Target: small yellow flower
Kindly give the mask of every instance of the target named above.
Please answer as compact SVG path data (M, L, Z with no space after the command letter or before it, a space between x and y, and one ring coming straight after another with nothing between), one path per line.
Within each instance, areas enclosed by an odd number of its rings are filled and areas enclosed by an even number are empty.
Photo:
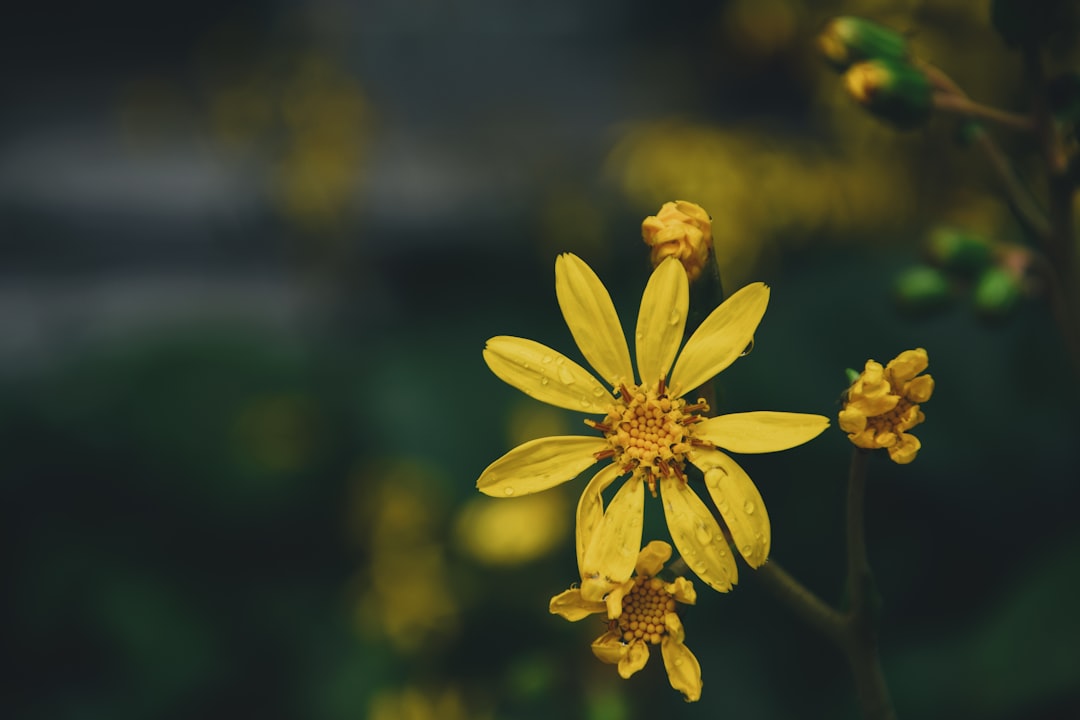
M543 491L571 479L604 458L613 461L594 475L582 494L577 511L577 535L585 599L598 600L630 578L641 543L646 487L655 498L659 489L669 531L682 557L703 581L722 593L738 581L736 564L718 522L693 489L684 468L687 459L704 473L705 485L742 557L755 569L767 560L772 532L762 498L746 472L721 449L743 453L775 452L800 445L819 435L829 423L824 416L781 412L734 413L706 419L706 401L689 402L682 397L730 365L745 351L765 311L770 292L763 283L751 284L730 297L705 319L680 351L689 303L688 278L683 266L672 257L657 265L643 293L635 335L639 382L635 382L629 351L616 310L606 289L588 265L570 253L556 260L556 293L565 320L583 355L601 375L603 383L578 364L538 342L504 335L489 340L483 354L488 366L498 377L541 402L604 417L584 421L601 435L544 437L519 445L487 467L476 482L481 492L496 497L515 497ZM629 475L605 509L601 493L619 477Z
M647 217L642 224L642 238L651 248L650 259L654 267L668 257L674 256L682 263L691 282L699 277L707 261L712 243L711 218L699 205L685 201L666 202L656 215Z
M873 360L868 360L863 371L847 391L847 398L838 418L839 425L857 447L869 449L887 448L891 459L898 464L906 464L914 460L921 444L918 438L905 432L924 421L925 417L919 404L930 399L934 388L934 381L931 375L918 375L928 367L928 354L923 348L903 352L883 367Z
M700 699L702 685L700 664L684 642L685 634L675 603L696 604L696 593L691 582L681 576L669 584L656 577L672 554L671 546L666 542L652 541L637 554L636 576L614 588L603 602L586 600L579 589L573 588L553 597L549 606L550 612L575 622L590 615L606 612L609 620L608 631L594 641L591 649L602 662L617 665L620 676L626 679L644 667L650 655L649 645L659 645L670 682L673 688L683 693L688 702Z

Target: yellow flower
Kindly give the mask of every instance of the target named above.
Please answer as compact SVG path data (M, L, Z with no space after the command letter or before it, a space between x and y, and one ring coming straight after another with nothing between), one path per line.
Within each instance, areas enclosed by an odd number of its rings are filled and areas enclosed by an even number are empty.
M747 473L721 449L743 453L773 452L795 447L817 436L829 423L824 416L781 412L734 413L706 419L707 405L702 399L689 403L682 397L730 365L745 351L765 311L770 292L763 283L751 284L730 297L706 318L680 351L689 303L687 275L682 265L672 257L658 264L642 296L635 334L639 383L635 383L629 351L616 310L606 289L588 265L570 253L556 260L556 293L563 315L582 354L603 378L603 383L578 364L542 344L517 337L499 336L489 340L483 354L490 369L500 378L539 401L604 417L584 422L601 436L561 436L540 438L519 445L486 468L476 482L480 491L495 497L515 497L543 491L573 478L603 458L613 461L594 475L582 494L577 511L577 543L582 560L583 597L595 601L630 577L641 542L646 487L655 498L659 488L669 531L682 557L701 580L723 593L737 582L737 569L720 525L691 486L684 467L687 459L704 473L705 485L740 553L753 568L767 560L771 539L770 523L761 497ZM629 475L604 510L601 493L619 477Z
M656 215L647 217L642 224L642 238L652 248L650 259L654 267L667 257L674 256L682 263L691 283L700 275L707 261L712 242L711 220L705 210L698 205L687 201L666 202Z
M914 460L922 444L916 437L905 432L924 421L925 417L919 404L930 399L935 386L931 375L918 375L928 367L928 353L922 348L902 352L884 367L872 360L867 360L864 370L847 391L847 398L838 418L839 424L856 446L868 449L887 448L891 459L898 464L906 464Z
M636 576L611 590L605 602L591 601L584 598L580 589L573 588L553 597L549 606L550 611L574 622L593 614L606 612L609 619L608 631L592 643L593 653L603 662L617 665L620 676L626 679L644 667L650 655L649 645L659 645L670 682L673 688L683 693L689 702L700 699L702 685L700 664L684 643L685 633L676 609L676 603L695 604L696 593L691 582L681 576L669 584L656 577L672 554L671 546L666 542L652 541L637 554Z

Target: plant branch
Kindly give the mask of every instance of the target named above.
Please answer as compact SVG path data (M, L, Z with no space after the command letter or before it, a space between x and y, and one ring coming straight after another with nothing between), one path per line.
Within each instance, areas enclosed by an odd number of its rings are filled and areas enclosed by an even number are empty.
M986 120L1018 131L1027 132L1033 132L1036 128L1036 123L1032 118L998 109L975 102L966 96L946 91L938 91L933 94L933 105L936 110L965 116L974 119Z

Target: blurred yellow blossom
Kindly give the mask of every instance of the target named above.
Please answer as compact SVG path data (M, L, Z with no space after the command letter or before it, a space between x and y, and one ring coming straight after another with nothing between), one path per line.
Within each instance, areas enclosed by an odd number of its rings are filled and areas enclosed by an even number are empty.
M666 202L656 215L647 217L642 224L642 238L651 247L650 260L654 267L667 257L674 257L682 263L691 283L699 277L708 259L712 242L711 219L704 209L695 203L684 201Z
M752 567L759 567L768 557L771 529L761 496L745 471L719 448L746 453L774 452L798 446L819 435L829 423L826 417L799 413L765 412L736 413L705 419L709 408L702 398L690 403L683 396L714 377L743 354L764 314L770 291L762 282L742 288L712 312L687 341L680 355L689 303L689 283L684 268L672 257L655 268L643 294L635 333L638 379L636 383L623 328L608 292L591 268L574 254L564 254L556 260L556 294L565 320L582 354L603 378L603 383L580 365L540 343L508 335L491 338L482 354L490 369L501 379L542 403L604 417L584 422L602 436L553 436L522 443L487 467L476 482L481 492L496 497L518 497L543 491L570 480L600 460L613 460L590 480L577 506L577 549L582 560L583 598L596 600L630 577L641 542L646 487L655 498L659 487L668 527L676 546L693 571L716 591L728 591L737 580L737 569L720 525L690 485L684 466L687 459L705 474L705 485L740 552ZM629 475L604 511L601 493L617 478Z
M375 695L370 702L368 714L369 720L478 720L486 715L478 716L474 709L467 707L460 691L453 687L437 690L425 690L410 686L397 691L385 690Z
M934 389L934 381L931 375L920 375L928 366L928 355L923 348L903 352L883 367L873 360L868 360L863 371L848 390L844 406L839 415L839 426L856 446L868 449L887 448L890 458L898 464L906 464L914 460L921 446L919 439L905 432L924 421L924 417L919 404L929 400Z
M452 586L444 542L439 531L438 502L432 502L437 475L433 470L419 463L401 460L373 464L356 473L351 525L356 542L370 553L370 567L357 578L355 585L359 596L356 611L357 624L365 634L383 636L401 651L411 652L457 630L458 604L451 590Z
M603 662L617 665L620 676L626 679L644 667L650 655L649 646L659 644L671 686L682 692L688 701L699 700L702 687L701 670L697 659L684 643L685 634L675 603L696 604L696 593L691 582L681 576L669 584L656 577L672 554L671 546L666 542L652 541L637 554L635 576L612 590L604 602L586 600L578 588L572 588L551 598L549 611L573 622L593 614L606 612L609 619L608 631L592 643L593 652Z
M454 528L455 539L462 550L480 562L490 565L512 565L531 561L546 554L556 546L569 530L570 502L564 493L550 492L524 497L513 503L494 502L488 498L476 498L466 503L457 516Z

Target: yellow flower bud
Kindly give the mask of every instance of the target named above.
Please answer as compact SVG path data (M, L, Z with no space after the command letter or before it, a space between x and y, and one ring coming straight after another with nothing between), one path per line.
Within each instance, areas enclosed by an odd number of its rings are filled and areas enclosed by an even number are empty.
M892 29L862 18L850 16L844 16L831 19L818 38L818 47L825 59L838 71L843 72L853 64L864 60L881 59L899 60L907 57L907 42L903 35Z
M652 248L650 259L654 267L669 256L674 256L682 263L691 282L699 277L707 261L712 242L711 218L699 205L685 201L676 201L663 204L657 215L647 217L642 224L642 238Z
M877 117L901 129L909 129L921 125L929 118L932 108L932 91L929 81L923 72L907 63L884 60L873 60L852 65L844 75L845 88L853 99Z

